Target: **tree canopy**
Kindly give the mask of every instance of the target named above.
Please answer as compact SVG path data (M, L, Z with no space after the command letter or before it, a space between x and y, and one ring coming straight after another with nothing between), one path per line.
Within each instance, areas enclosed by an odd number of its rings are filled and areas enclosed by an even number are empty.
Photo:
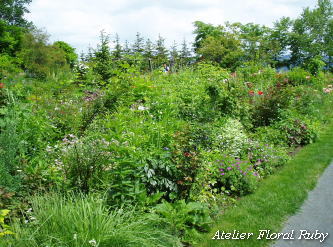
M10 25L20 26L22 27L26 27L29 23L28 21L24 19L24 15L25 13L29 13L29 11L27 7L31 2L33 0L1 0L0 3L0 19L4 21Z

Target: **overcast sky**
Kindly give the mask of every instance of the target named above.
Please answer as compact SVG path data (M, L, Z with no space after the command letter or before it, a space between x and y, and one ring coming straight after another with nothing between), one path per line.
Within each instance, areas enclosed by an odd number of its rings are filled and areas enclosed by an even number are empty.
M31 13L26 16L38 27L45 28L51 36L51 41L62 40L69 43L76 48L78 53L85 51L89 45L95 47L98 42L99 32L104 29L113 39L116 32L122 41L127 40L131 43L135 38L136 32L140 32L145 38L156 40L159 34L166 39L168 46L175 40L179 45L185 39L189 42L193 42L193 22L198 20L213 24L222 24L226 21L247 23L252 22L272 26L273 22L283 16L296 17L301 13L304 7L314 7L317 1L313 0L163 0L46 0L33 0L29 8Z

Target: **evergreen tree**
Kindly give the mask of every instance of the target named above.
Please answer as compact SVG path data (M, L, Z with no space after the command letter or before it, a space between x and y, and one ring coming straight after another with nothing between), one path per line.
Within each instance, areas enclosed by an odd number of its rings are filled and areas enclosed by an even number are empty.
M115 43L115 45L114 49L112 53L113 57L117 60L120 60L122 57L123 50L121 45L120 42L119 36L116 32L114 43Z
M154 53L153 44L149 38L148 38L145 44L145 48L143 53L145 61L146 69L153 70L153 55Z
M134 53L136 53L143 54L144 50L144 39L139 32L137 32L136 37L136 39L133 45L133 48L132 49Z
M158 39L156 42L155 48L155 52L154 57L156 62L159 66L163 64L163 63L167 63L168 59L168 51L165 46L165 40L166 39L162 38L159 34Z
M184 39L181 46L180 55L179 53L180 58L180 62L181 66L186 66L190 63L191 57L191 52L189 48L188 47L186 40Z
M170 66L174 69L172 70L176 70L179 64L179 53L177 48L177 44L175 40L170 48Z
M100 44L98 44L97 48L94 52L94 60L95 64L94 68L94 72L99 75L103 83L104 83L108 82L112 75L112 66L111 68L112 63L112 59L109 43L110 45L110 42L109 35L105 34L103 30L100 35Z
M123 52L125 56L131 55L132 51L131 52L130 46L128 40L125 40L124 49L123 47Z

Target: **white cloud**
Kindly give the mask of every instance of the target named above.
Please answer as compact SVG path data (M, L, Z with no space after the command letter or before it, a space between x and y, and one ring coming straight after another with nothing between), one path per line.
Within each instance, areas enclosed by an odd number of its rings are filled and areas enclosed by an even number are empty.
M193 22L198 20L214 24L222 24L226 21L247 23L252 22L270 26L275 21L284 16L296 17L300 14L303 8L308 6L313 7L315 4L313 0L195 0L120 0L42 0L33 0L30 9L31 13L27 15L28 19L34 22L36 26L46 28L51 35L51 41L60 40L66 41L76 47L78 52L86 50L89 45L94 47L98 42L99 32L104 29L107 32L113 35L118 33L122 42L125 40L133 41L135 37L136 32L140 32L144 37L155 40L159 34L167 40L168 46L175 40L179 45L185 37L188 41L192 41Z

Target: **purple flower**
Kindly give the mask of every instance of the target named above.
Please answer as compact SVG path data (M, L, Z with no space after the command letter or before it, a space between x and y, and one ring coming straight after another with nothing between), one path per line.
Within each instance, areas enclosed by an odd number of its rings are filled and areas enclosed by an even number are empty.
M230 170L233 168L229 167L226 169Z
M226 174L225 173L221 173L222 176Z
M225 170L221 168L218 170L223 171Z

